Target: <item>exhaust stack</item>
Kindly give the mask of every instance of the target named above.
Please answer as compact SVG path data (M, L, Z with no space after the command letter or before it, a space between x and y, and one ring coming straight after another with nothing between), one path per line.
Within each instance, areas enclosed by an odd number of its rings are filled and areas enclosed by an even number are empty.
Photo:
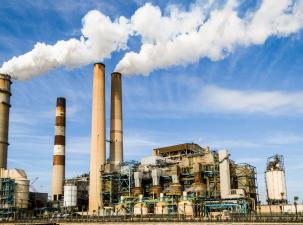
M65 175L65 135L66 113L66 102L65 98L59 97L61 98L57 98L56 111L55 133L54 146L53 163L52 186L52 200L55 201L61 200L63 196L63 191Z
M90 167L90 172L89 195L89 212L98 211L102 207L101 190L101 175L100 171L102 166L106 164L106 148L105 139L106 135L105 124L105 65L101 63L95 63L94 66L93 87L92 106L92 117L91 144Z
M0 74L0 168L7 168L7 158L8 144L9 146L8 139L9 119L10 100L11 92L10 87L12 83L10 79L10 76L4 74Z
M123 134L122 111L122 88L121 73L115 72L111 74L111 107L110 130L110 164L115 165L119 165L122 161L123 163Z

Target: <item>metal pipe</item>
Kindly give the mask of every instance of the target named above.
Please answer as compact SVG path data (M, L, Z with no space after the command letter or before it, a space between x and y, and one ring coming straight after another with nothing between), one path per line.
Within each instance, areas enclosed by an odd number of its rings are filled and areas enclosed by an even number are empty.
M59 97L58 99L57 97L56 112L55 132L54 145L53 162L52 185L52 200L54 201L61 200L63 196L63 191L65 175L65 137L66 115L66 102L65 98Z
M105 65L101 63L95 63L94 66L93 87L92 104L92 117L91 140L90 170L89 198L89 211L92 212L97 211L103 206L101 198L101 174L100 172L102 167L106 162L106 141L105 118Z
M1 74L0 75L0 168L7 168L7 158L8 144L9 146L8 139L9 119L10 100L11 92L11 85L12 83L9 75Z

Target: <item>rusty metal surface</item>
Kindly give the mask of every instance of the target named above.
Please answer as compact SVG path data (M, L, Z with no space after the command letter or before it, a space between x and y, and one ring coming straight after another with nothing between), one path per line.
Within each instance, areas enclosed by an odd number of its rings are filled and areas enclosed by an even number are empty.
M55 137L54 144L57 145L65 145L65 136L61 135L56 135Z
M53 165L65 165L65 156L63 155L54 155L53 158Z
M57 116L56 119L56 126L65 126L66 122L65 116Z

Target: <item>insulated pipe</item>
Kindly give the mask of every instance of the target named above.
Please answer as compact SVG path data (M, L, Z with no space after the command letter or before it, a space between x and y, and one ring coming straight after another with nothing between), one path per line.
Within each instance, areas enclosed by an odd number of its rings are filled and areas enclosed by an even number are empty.
M12 83L10 79L10 76L2 74L0 74L0 168L7 168L7 152L9 143L8 142L9 117L10 101L11 92L10 87Z
M123 133L122 110L122 87L121 74L117 72L115 72L111 74L111 107L110 130L110 163L114 165L119 165L123 160Z
M229 196L231 193L231 187L230 170L230 166L229 155L227 150L221 150L218 152L219 158L219 162L220 180L220 187L221 197L222 199L227 198L229 198Z
M105 65L101 63L95 63L94 66L93 84L92 105L92 113L91 144L90 167L90 173L89 196L89 211L91 212L99 210L103 206L101 198L101 176L100 172L101 168L106 162L106 144L105 139L106 135L105 124Z
M65 136L66 114L66 102L65 98L59 97L61 98L57 98L56 111L55 133L54 144L53 162L52 185L52 200L54 201L61 200L63 195L63 191L65 175Z
M10 76L4 74L0 74L0 168L7 168L7 158L8 144L9 146L8 139L9 119L10 99L11 94L11 90L10 87L12 83L10 79Z

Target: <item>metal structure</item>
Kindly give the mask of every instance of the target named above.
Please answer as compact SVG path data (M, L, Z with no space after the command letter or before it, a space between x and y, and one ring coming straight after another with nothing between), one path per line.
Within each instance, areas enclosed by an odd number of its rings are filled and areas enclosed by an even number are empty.
M120 170L116 170L115 172L105 173L101 173L102 187L102 196L104 207L107 207L112 206L119 203L121 198L121 196L131 196L131 192L134 185L134 180L133 176L134 172L135 171L138 164L138 162L134 161L128 161L130 162L125 162L122 164L120 164Z
M285 176L284 157L281 155L276 155L272 156L267 159L267 164L265 172L266 191L267 193L267 200L270 205L273 204L273 205L278 204L283 204L287 203L287 194Z

